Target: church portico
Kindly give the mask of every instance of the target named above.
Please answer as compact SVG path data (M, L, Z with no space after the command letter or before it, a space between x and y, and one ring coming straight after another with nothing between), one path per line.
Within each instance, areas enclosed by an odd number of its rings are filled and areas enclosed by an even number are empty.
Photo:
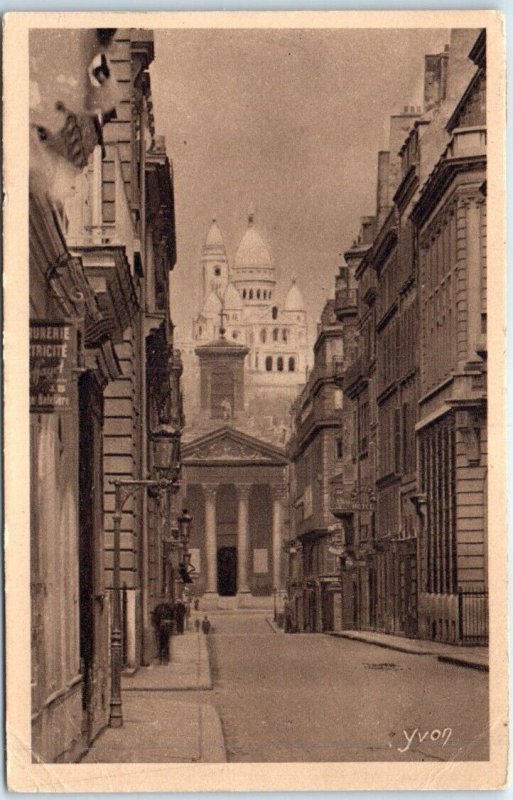
M288 524L286 509L285 454L280 450L231 428L225 427L186 445L183 454L183 501L193 518L191 540L192 563L197 572L194 588L196 594L203 596L204 606L215 606L224 598L233 597L235 605L269 605L274 591L282 589L282 543L286 537L285 528Z

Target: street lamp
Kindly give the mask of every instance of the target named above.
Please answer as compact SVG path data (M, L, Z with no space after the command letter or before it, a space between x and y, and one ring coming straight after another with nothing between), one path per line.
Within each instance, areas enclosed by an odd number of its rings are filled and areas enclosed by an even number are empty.
M187 509L183 509L181 514L178 518L180 540L184 545L186 549L189 541L192 518Z
M138 490L156 490L159 495L172 487L177 487L180 466L178 461L180 441L180 433L176 431L161 431L151 434L153 468L156 478L144 480L128 479L114 479L110 481L115 490L115 507L113 517L114 528L113 555L113 576L112 580L113 602L111 640L111 693L109 723L110 727L119 727L123 725L121 690L121 674L122 664L121 641L120 556L120 534L123 509L128 499Z

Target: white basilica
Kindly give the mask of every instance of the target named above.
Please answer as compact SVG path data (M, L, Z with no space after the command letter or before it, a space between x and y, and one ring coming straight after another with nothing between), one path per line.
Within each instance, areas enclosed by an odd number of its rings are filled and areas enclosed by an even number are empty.
M229 263L223 237L216 220L212 221L202 248L199 267L202 291L200 310L193 319L192 340L178 342L184 362L183 386L186 421L184 440L211 426L201 410L199 364L196 352L197 348L217 340L223 327L225 342L248 348L244 360L244 413L230 422L248 433L283 445L290 429L290 406L306 381L308 349L307 315L302 294L293 277L283 303L278 302L276 272L268 247L255 226L254 215L249 214L247 228L237 249L233 265Z
M221 312L224 308L224 324L227 339L249 347L246 369L261 376L257 384L272 386L294 385L305 380L307 344L307 325L305 305L301 292L293 278L282 308L276 301L276 276L269 250L254 225L254 217L250 214L247 228L238 247L233 266L229 265L221 232L215 220L211 223L201 255L201 266L203 297L202 307L193 325L193 338L197 344L214 340L219 332Z

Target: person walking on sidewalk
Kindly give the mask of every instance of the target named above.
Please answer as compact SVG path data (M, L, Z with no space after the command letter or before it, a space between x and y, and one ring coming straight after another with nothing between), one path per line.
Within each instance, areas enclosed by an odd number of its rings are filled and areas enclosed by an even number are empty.
M177 627L177 634L184 634L185 622L186 612L186 608L185 603L181 600L177 600L175 607L175 615Z
M207 635L210 632L211 628L211 623L207 615L205 615L201 625L202 630L203 634Z
M156 629L158 641L158 656L161 664L165 664L169 663L170 656L169 649L169 643L173 625L173 621L175 613L173 604L168 602L163 602L156 606L153 612L153 622Z

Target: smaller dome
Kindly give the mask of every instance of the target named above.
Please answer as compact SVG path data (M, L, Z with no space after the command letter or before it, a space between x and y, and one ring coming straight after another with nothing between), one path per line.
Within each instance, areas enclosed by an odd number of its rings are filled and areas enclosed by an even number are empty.
M288 292L285 300L284 309L286 311L305 311L305 306L303 297L301 292L296 284L296 280L293 276L291 286Z
M243 310L243 304L242 299L238 290L233 284L229 283L226 289L224 296L224 307L228 310Z
M205 242L205 246L210 247L224 247L224 243L222 235L215 218L214 218L209 229Z
M212 290L208 296L203 307L203 313L208 314L217 314L220 312L222 305L221 301L218 295Z
M234 271L252 269L257 270L261 269L270 270L272 267L269 251L261 236L254 228L254 216L250 214L248 220L248 228L243 236L236 253L234 265Z

